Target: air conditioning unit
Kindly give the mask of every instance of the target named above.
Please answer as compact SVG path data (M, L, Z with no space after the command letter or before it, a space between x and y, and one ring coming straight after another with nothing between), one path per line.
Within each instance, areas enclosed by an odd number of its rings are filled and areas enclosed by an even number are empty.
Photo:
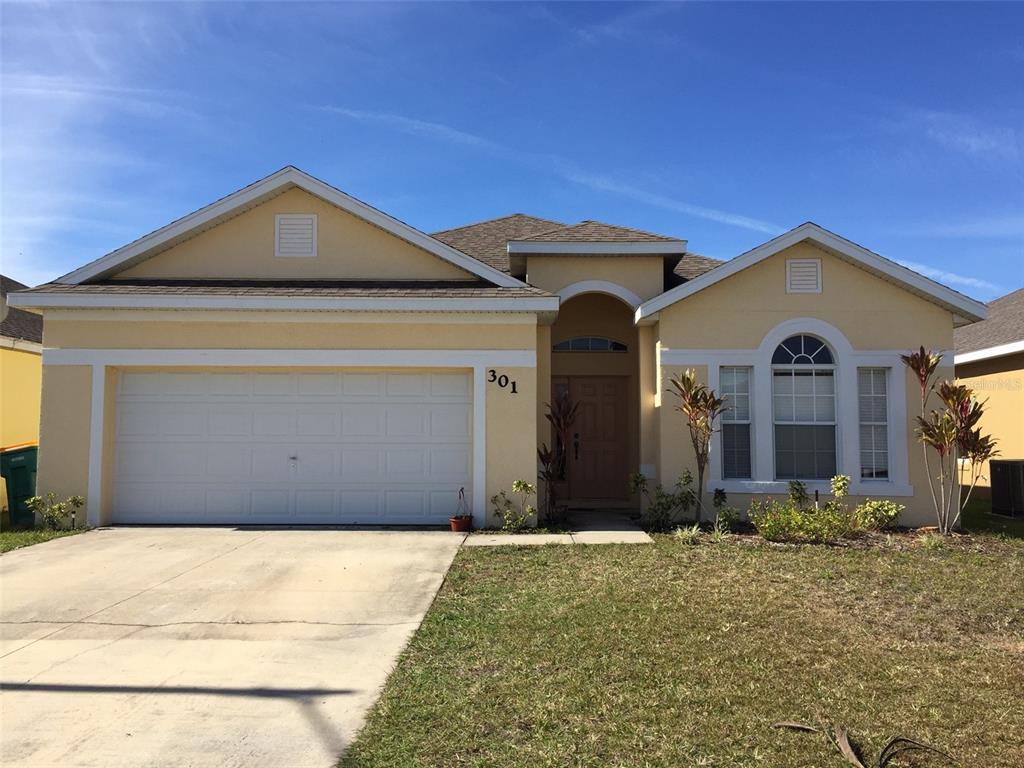
M992 513L1017 517L1024 517L1024 460L990 460L991 482Z

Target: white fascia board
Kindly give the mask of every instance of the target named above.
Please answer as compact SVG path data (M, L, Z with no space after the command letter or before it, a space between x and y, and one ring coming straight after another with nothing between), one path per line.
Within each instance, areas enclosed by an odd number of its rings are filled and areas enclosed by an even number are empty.
M809 240L874 273L886 276L907 288L920 292L971 321L981 320L987 318L987 308L982 304L896 263L832 233L813 223L805 223L689 281L646 302L637 309L634 320L638 323L676 302L696 293L805 240Z
M145 294L119 295L52 293L39 292L17 295L9 293L9 304L28 309L69 308L219 310L262 310L440 312L558 312L559 297L513 298L367 298L345 297L269 297L208 295L196 296Z
M5 336L0 336L0 348L26 352L36 354L42 354L43 348L41 343L34 342L23 339Z
M594 242L508 241L507 252L513 254L584 254L599 255L603 254L618 255L683 255L686 251L687 241L683 240L674 241L640 242Z
M428 368L497 366L535 368L537 359L535 350L390 349L83 349L46 348L43 352L43 364L47 366L85 365L104 366L315 367L401 367Z
M294 167L290 166L221 199L57 279L59 283L76 284L105 275L156 248L274 192L283 187L295 186L321 198L477 276L503 287L522 287L524 283L457 250Z
M1022 352L1024 352L1024 340L1021 341L1000 345L965 353L959 353L954 356L954 364L958 365L1010 355Z

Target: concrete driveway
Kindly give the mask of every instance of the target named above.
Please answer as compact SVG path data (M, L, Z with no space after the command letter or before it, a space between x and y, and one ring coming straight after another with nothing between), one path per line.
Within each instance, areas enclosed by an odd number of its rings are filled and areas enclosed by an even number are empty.
M188 528L115 528L98 530L8 553L0 557L0 763L6 766L312 766L332 766L361 724L398 656L428 608L463 538L441 531Z

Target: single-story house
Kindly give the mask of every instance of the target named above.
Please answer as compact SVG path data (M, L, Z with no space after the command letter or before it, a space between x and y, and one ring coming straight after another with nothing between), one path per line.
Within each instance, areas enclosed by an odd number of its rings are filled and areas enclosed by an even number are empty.
M998 460L1024 460L1024 289L1020 289L988 303L988 319L954 330L956 378L974 389L978 400L986 401L985 412L980 425L983 431L997 438ZM991 470L986 467L975 491L982 498L988 498L990 489Z
M543 413L554 392L567 392L581 407L573 432L567 493L571 502L595 507L634 505L627 478L636 471L669 485L693 462L689 439L664 382L691 368L734 405L714 439L707 489L723 488L740 509L758 494L783 494L794 477L823 492L836 472L851 475L854 496L891 497L906 505L904 523L932 522L921 454L912 437L918 390L898 356L921 345L948 352L942 374L952 377L953 329L985 318L986 306L809 222L723 263L691 254L686 240L593 221L570 224L518 214L428 235L290 166L45 285L15 295L11 302L45 315L40 489L86 495L89 523L441 523L455 511L458 491L464 489L477 525L494 524L488 499L515 480L537 478L537 445L552 440Z

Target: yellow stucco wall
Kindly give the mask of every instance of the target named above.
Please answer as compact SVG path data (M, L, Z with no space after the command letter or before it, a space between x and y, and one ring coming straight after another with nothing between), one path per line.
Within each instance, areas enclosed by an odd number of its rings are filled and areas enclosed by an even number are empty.
M510 499L518 502L519 498L511 493L512 481L520 479L537 484L537 432L535 428L536 403L538 398L536 370L531 368L512 368L496 366L495 370L516 382L517 393L513 394L510 387L502 388L496 383L487 383L487 484L488 525L501 526L501 521L495 515L489 499L501 490L505 490ZM534 498L529 503L536 507L538 499Z
M608 256L538 255L530 254L527 259L527 283L554 293L568 286L584 280L601 280L617 284L635 293L644 301L663 293L663 259L659 256Z
M0 448L28 442L37 442L39 437L40 399L42 367L40 353L0 346Z
M202 323L191 313L188 322L88 320L75 322L65 313L48 319L44 330L47 347L108 349L215 348L258 349L400 349L535 350L537 325L519 318L500 325L489 315L461 315L459 321L410 323L408 317L381 313L377 322L335 323L288 323L258 322ZM39 486L42 491L53 490L64 495L87 494L91 403L91 366L45 366L42 391L44 413L40 455ZM486 491L488 501L498 490L510 488L513 479L536 480L536 421L538 385L535 368L500 368L495 369L518 382L516 395L491 383L487 385L487 444ZM117 369L108 369L105 406L101 520L109 520L113 465ZM125 312L125 317L145 313ZM166 370L159 367L134 370Z
M62 497L74 495L86 496L88 483L91 407L92 371L91 366L44 366L42 380L42 402L39 462L37 478L37 490L41 495L52 491Z
M819 319L837 328L857 351L910 350L922 345L935 350L951 350L954 342L951 313L809 244L799 244L661 311L656 332L661 344L670 349L709 350L757 350L766 335L782 322L802 317ZM907 372L896 369L904 384L907 408L906 416L908 477L916 495L893 499L908 507L900 521L911 526L935 524L921 451L914 437L915 417L920 409L917 385ZM696 471L688 433L672 396L665 391L659 409L659 482L671 484L685 467ZM785 262L787 258L822 258L822 294L786 294L785 289ZM702 381L707 381L707 365L662 366L659 371L662 388L669 377L691 367ZM753 496L736 493L729 496L731 505L745 511ZM940 376L952 377L952 367L940 367Z
M998 440L999 459L1024 459L1024 353L956 366L958 380L974 389L978 399L986 402L985 413L980 424L981 429ZM990 471L986 465L983 478L977 483L984 496L990 486Z
M333 313L322 313L319 319L281 323L270 313L248 313L246 321L230 320L204 323L202 312L181 312L179 321L147 319L150 314L139 310L99 315L110 319L86 320L69 313L47 313L44 337L47 347L72 348L121 348L134 349L187 348L240 349L251 348L290 349L533 349L536 337L534 324L508 318L505 324L493 323L493 316L481 316L478 322L466 322L472 315L463 315L458 322L436 322L428 315L419 312L417 323L398 313L377 313L369 323L364 312L362 322L340 321L324 322Z
M302 190L295 188L119 273L118 278L244 278L275 279L477 279L473 275ZM314 258L275 258L275 215L285 213L312 213L318 216L318 255Z
M662 311L659 324L662 343L671 348L744 349L756 348L769 330L785 320L798 317L816 317L840 328L855 349L907 349L930 343L940 350L952 350L952 320L949 312L808 243L800 243L698 293L690 296ZM787 258L822 258L822 292L818 294L789 294L785 292Z

